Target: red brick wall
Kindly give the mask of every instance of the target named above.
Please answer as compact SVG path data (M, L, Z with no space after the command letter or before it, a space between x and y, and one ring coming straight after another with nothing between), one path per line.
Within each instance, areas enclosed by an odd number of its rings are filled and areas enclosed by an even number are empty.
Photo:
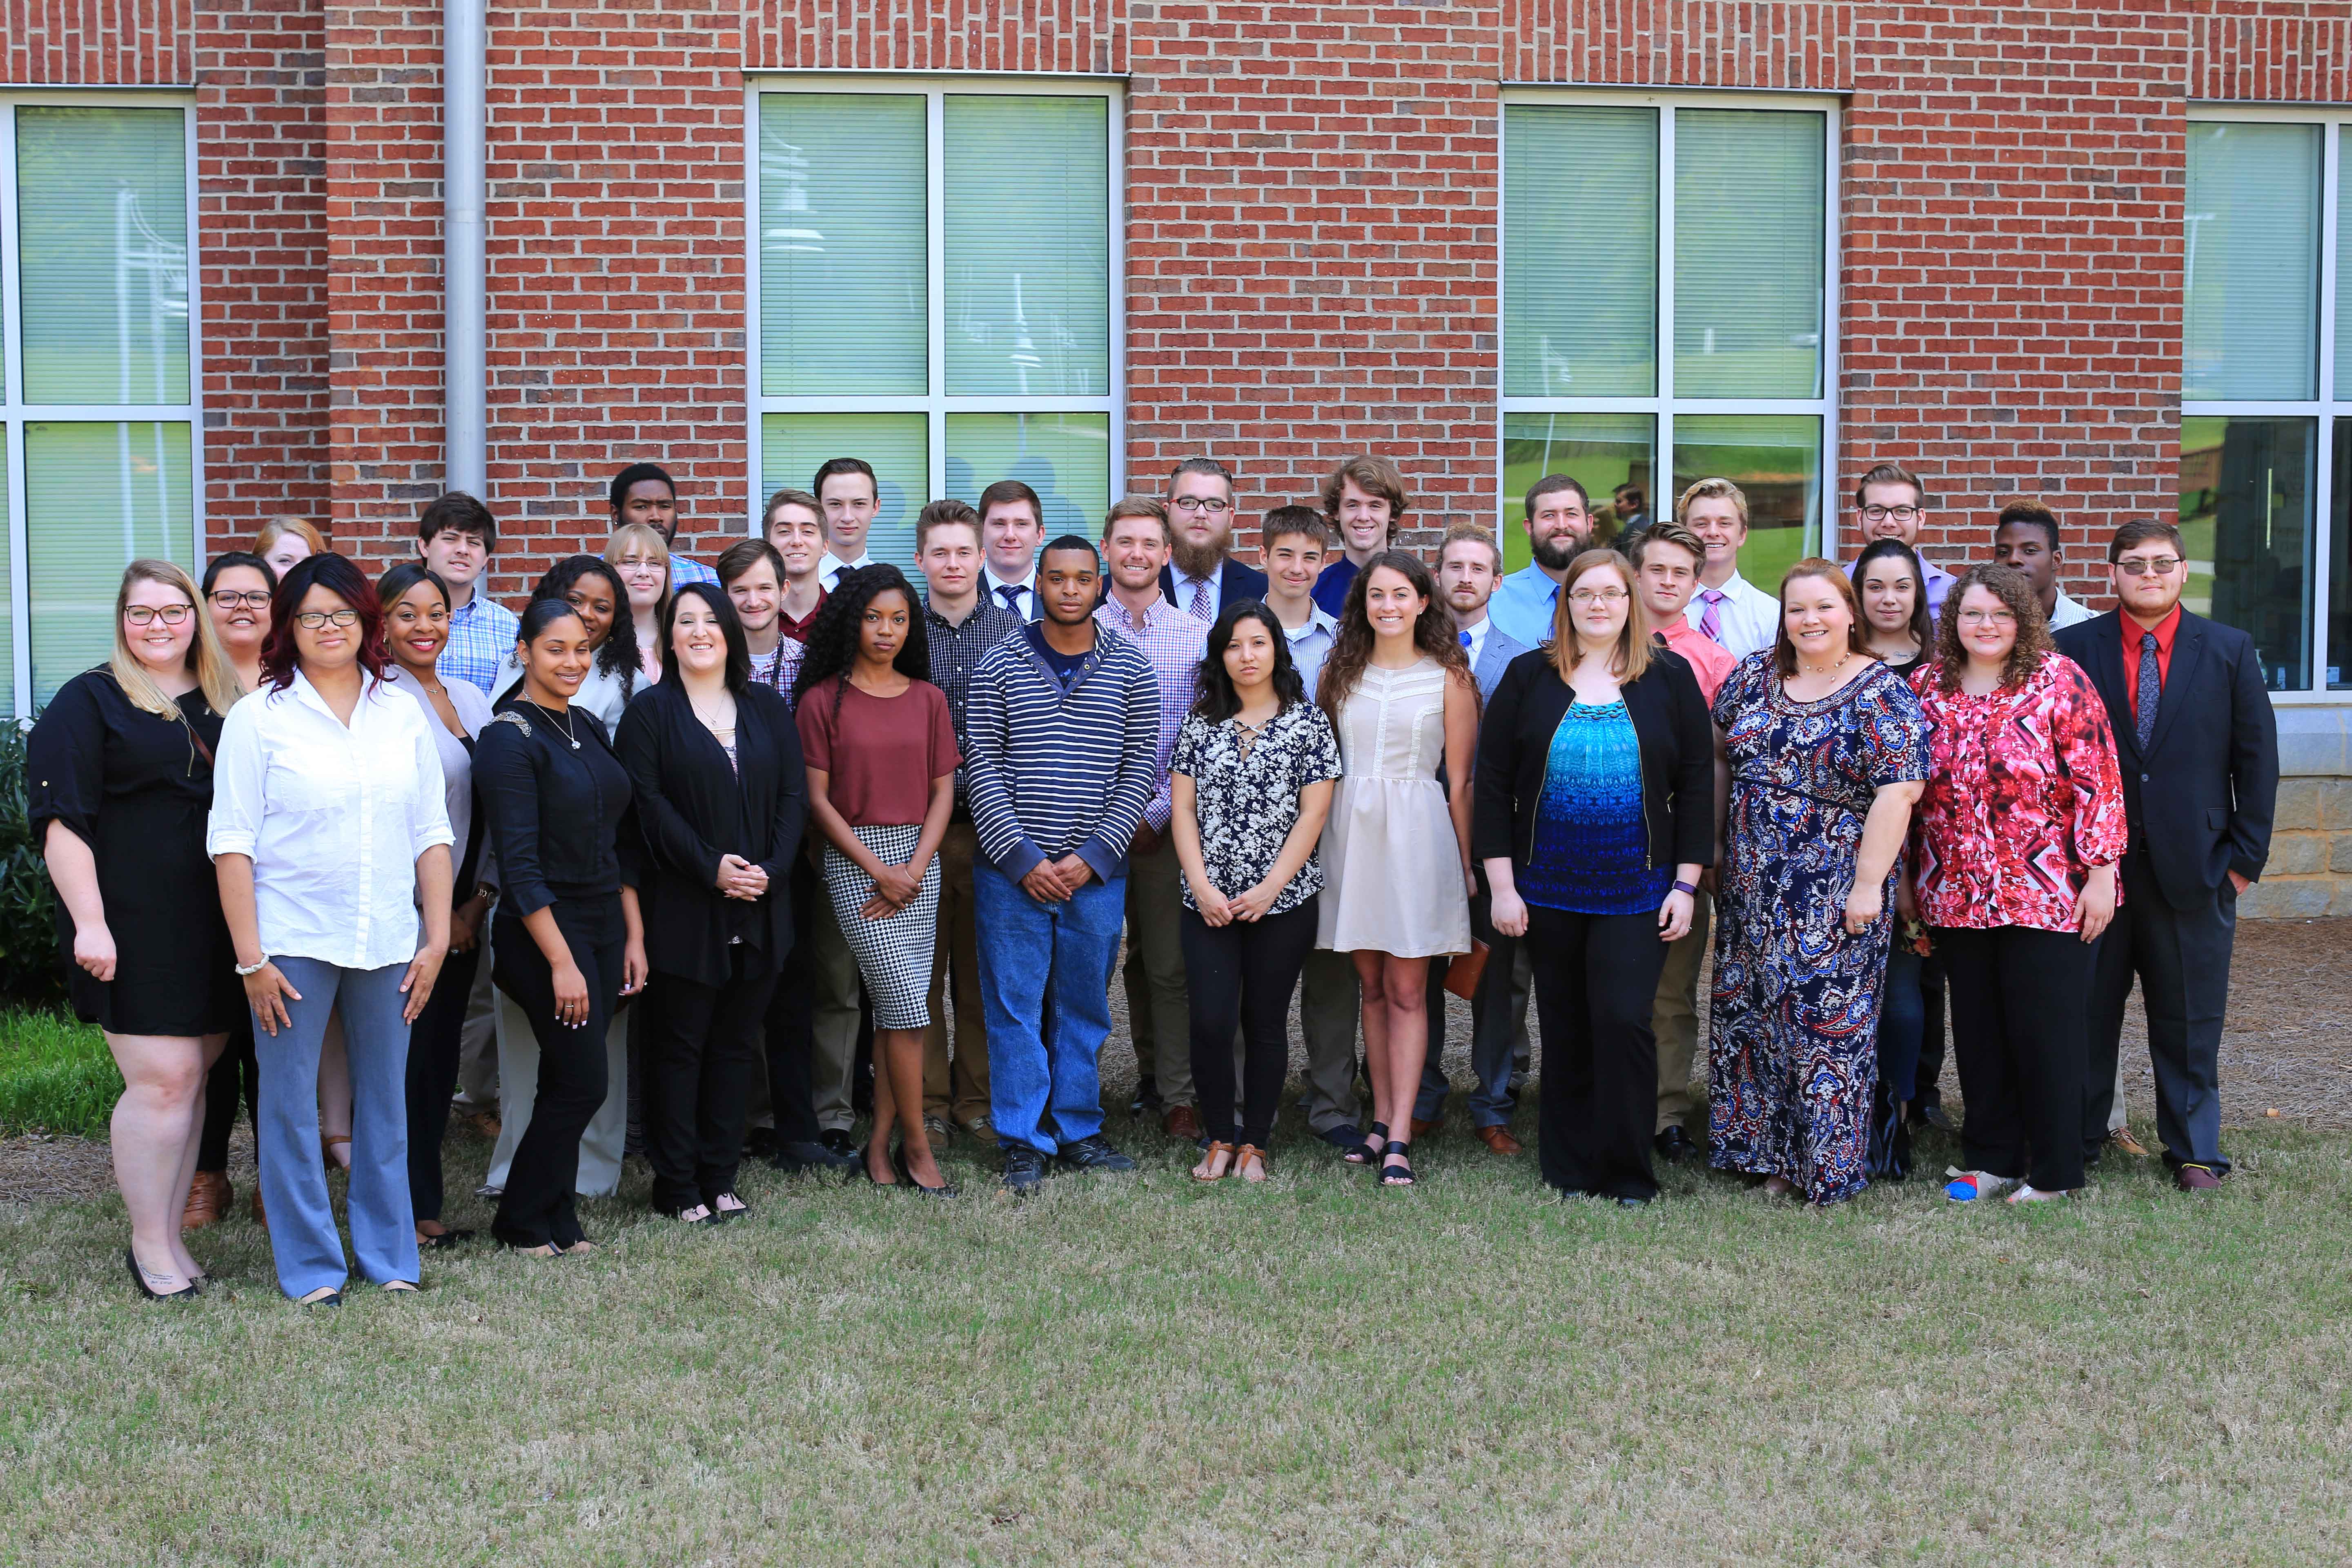
M2191 5L2189 95L2197 100L2216 100L2344 103L2352 100L2352 6L2340 0L2198 0Z
M1709 87L1842 91L1851 79L1851 5L1831 1L1791 5L1775 0L1509 0L1505 8L1505 79L1514 82L1569 82L1625 86Z
M1124 0L1032 0L1002 5L984 0L749 0L744 8L744 61L751 69L978 70L1055 74L1124 74L1129 68L1125 52L1128 6Z
M193 78L195 24L190 0L6 0L0 6L0 82L10 84L142 86L188 83Z
M330 510L323 15L300 0L201 0L193 42L197 84L197 163L206 492L204 504L208 553L241 542L263 518L289 511L324 521Z

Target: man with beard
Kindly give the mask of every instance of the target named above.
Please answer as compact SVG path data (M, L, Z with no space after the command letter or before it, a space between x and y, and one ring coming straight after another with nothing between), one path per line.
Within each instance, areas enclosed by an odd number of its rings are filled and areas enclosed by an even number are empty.
M1161 596L1204 625L1214 624L1225 603L1265 599L1268 584L1267 576L1229 557L1235 511L1231 475L1219 461L1206 457L1185 459L1171 474L1168 505L1172 533L1171 562L1158 574Z
M1533 558L1532 564L1501 579L1486 606L1489 617L1505 635L1532 649L1551 640L1560 585L1572 559L1591 544L1594 523L1586 489L1576 479L1556 473L1538 479L1524 499L1525 521Z

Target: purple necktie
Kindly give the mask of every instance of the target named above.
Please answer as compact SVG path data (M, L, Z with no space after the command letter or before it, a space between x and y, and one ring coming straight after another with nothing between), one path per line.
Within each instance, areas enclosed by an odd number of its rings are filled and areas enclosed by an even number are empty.
M1705 604L1699 625L1702 635L1719 645L1723 645L1723 638L1719 605L1727 598L1727 595L1718 589L1707 588L1701 590L1699 596Z
M1193 617L1205 621L1213 619L1210 602L1210 582L1204 578L1196 584L1187 612Z

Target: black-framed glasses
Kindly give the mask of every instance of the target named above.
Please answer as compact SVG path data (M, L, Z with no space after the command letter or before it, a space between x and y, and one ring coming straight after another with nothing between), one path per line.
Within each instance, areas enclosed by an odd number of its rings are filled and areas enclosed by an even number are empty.
M211 603L221 610L231 611L242 606L258 610L268 609L272 598L272 592L268 589L244 591L218 590L209 595Z
M1188 511L1204 510L1213 515L1222 514L1232 510L1232 502L1222 499L1190 496L1173 498L1171 505L1178 510Z
M1915 521L1922 515L1922 508L1908 505L1890 507L1882 505L1870 505L1861 509L1861 516L1868 522L1894 521L1906 524Z
M133 605L127 607L124 612L125 617L131 625L143 627L159 619L167 626L175 626L184 623L194 612L192 606L184 604L162 606Z
M2116 564L2126 575L2137 577L2151 572L2159 576L2167 576L2182 565L2180 558L2165 556L2151 558L2127 558L2117 561Z
M348 607L330 612L298 612L292 619L303 629L316 631L331 624L338 628L347 628L354 625L360 617L357 610Z

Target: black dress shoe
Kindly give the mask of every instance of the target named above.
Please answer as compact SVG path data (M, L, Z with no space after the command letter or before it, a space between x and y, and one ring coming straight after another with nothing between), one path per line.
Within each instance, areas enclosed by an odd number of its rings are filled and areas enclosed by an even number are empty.
M1026 1144L1016 1144L1006 1147L1001 1179L1007 1189L1018 1194L1032 1191L1044 1181L1046 1173L1046 1159L1043 1152Z
M773 1156L779 1146L778 1137L772 1127L749 1129L745 1134L744 1153L747 1158L768 1160Z
M1136 1091L1129 1108L1130 1114L1139 1116L1149 1111L1160 1110L1162 1103L1154 1076L1147 1074L1139 1078Z
M1660 1131L1654 1137L1654 1148L1658 1156L1676 1164L1694 1163L1702 1157L1702 1151L1680 1125L1673 1125Z
M1928 1101L1922 1103L1915 1102L1911 1115L1915 1126L1926 1125L1948 1135L1958 1136L1960 1131L1959 1125L1938 1101Z
M1342 1124L1317 1133L1318 1138L1343 1151L1361 1145L1364 1134L1361 1130L1351 1124Z
M1118 1152L1100 1133L1064 1146L1059 1152L1060 1162L1068 1169L1098 1172L1131 1172L1137 1168L1134 1159Z
M863 1163L857 1152L838 1151L824 1142L792 1142L780 1144L767 1162L771 1168L785 1173L798 1173L810 1171L843 1172L851 1170Z
M821 1133L819 1141L824 1148L837 1154L856 1159L861 1154L860 1147L846 1130L828 1130Z

